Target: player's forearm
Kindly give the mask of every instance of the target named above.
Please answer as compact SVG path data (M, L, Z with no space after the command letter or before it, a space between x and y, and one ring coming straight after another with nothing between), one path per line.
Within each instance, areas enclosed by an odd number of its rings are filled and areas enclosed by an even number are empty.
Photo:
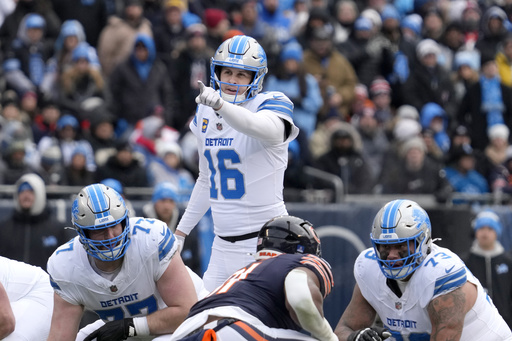
M302 328L310 332L315 337L320 340L331 341L336 341L338 340L333 332L331 327L325 318L320 313L313 299L308 282L308 276L306 272L298 269L293 269L287 276L285 280L286 299L296 315Z
M0 312L0 339L3 339L12 333L15 329L15 318L9 304L9 307L10 313L4 311Z
M190 309L190 306L178 306L168 307L164 309L158 311L152 314L147 316L147 323L149 330L150 335L159 335L173 333L178 327L185 319Z
M208 210L210 206L209 197L209 187L202 182L201 182L199 178L195 185L185 212L179 222L176 229L177 233L181 231L185 236L189 234Z
M284 124L280 118L274 114L265 111L253 112L240 106L225 102L223 105L217 112L225 119L228 124L238 131L252 137L266 142L270 144L276 144L284 142Z
M2 339L9 335L14 331L15 327L15 317L11 307L7 292L0 282L0 305L1 303L0 312L0 339Z

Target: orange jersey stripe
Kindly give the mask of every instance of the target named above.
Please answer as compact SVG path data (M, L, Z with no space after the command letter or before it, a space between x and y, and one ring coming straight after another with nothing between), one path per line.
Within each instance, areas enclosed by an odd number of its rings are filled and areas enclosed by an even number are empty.
M257 341L268 341L268 340L262 337L248 325L241 321L238 321L233 324L235 324L241 328Z
M323 279L324 289L325 289L324 298L329 295L334 284L332 273L328 264L324 261L317 257L312 257L309 255L305 256L301 262L301 264L308 264L316 269Z

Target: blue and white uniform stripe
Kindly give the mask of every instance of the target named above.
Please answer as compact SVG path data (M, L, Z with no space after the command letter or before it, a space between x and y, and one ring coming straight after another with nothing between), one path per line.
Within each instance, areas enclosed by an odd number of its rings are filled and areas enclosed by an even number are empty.
M171 232L167 227L165 230L165 234L163 238L160 242L158 247L159 249L159 259L160 261L165 258L174 245L175 239L174 235Z
M293 113L293 104L290 102L283 100L274 97L274 99L268 99L261 103L257 110L259 111L262 110L268 110L278 112L285 115L289 117L292 117Z
M455 272L442 277L436 280L435 285L434 292L434 296L438 295L444 292L448 292L462 286L467 280L466 268L462 267L461 269Z

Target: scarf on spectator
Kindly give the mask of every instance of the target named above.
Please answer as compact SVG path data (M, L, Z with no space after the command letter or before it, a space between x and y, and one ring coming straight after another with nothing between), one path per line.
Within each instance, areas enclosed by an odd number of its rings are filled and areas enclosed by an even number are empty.
M486 115L487 119L487 126L488 128L495 124L504 123L503 115L504 107L501 90L500 83L500 78L497 76L489 79L481 75L480 81L482 92L481 111Z

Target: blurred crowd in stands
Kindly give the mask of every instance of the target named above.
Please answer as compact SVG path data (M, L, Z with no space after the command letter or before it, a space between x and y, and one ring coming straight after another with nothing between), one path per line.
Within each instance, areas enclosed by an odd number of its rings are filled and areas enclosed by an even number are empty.
M197 80L210 84L210 60L221 41L243 33L257 39L267 53L269 70L262 90L282 91L295 103L294 120L302 133L289 147L289 164L285 178L285 189L323 188L329 185L325 180L308 178L302 167L310 166L342 179L346 194L433 194L442 203L452 194L512 193L512 22L512 2L504 0L255 0L1 0L0 5L0 153L0 184L13 185L25 173L39 173L46 186L59 185L82 186L109 178L116 179L126 187L152 187L163 182L171 182L180 194L177 200L185 203L198 173L196 141L187 128L196 108L195 99L199 92ZM284 200L301 201L300 194Z

